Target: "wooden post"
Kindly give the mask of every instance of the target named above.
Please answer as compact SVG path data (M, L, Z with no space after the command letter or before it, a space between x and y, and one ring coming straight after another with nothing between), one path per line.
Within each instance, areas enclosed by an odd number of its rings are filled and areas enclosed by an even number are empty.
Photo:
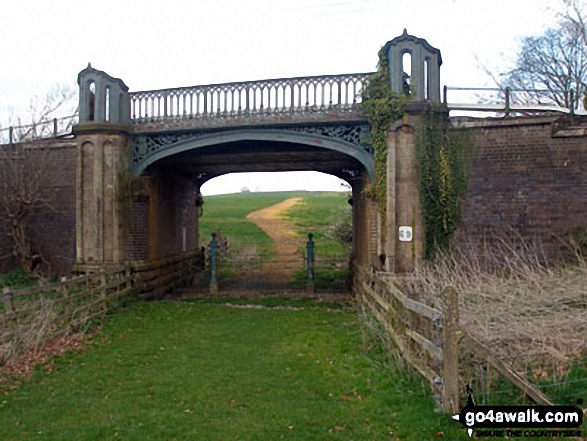
M132 266L131 268L130 262L126 262L125 269L125 277L127 294L129 294L132 287Z
M5 297L4 302L4 310L5 314L11 313L14 312L14 306L12 294L12 291L10 287L4 287L3 290L3 296Z
M108 295L106 286L108 281L105 273L100 276L101 293L102 303L102 313L105 315L108 309Z
M455 414L459 412L459 349L458 345L459 339L459 326L458 293L454 287L448 286L443 290L443 381L442 408L443 412Z
M65 328L69 330L70 323L71 319L71 314L70 301L67 288L65 285L66 277L61 277L61 283L59 289L62 298L63 312L63 321Z

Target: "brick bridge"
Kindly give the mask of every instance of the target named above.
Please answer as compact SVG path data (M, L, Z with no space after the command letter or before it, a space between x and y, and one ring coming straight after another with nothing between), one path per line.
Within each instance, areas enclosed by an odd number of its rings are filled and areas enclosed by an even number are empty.
M74 128L74 138L62 141L74 152L70 164L75 173L71 199L75 214L75 238L71 238L74 268L82 272L131 260L149 262L193 252L209 241L198 237L198 207L201 202L200 187L210 179L231 172L314 170L342 178L351 185L353 196L353 254L357 264L397 272L411 271L421 258L423 238L416 181L413 126L428 102L441 103L440 79L441 53L425 41L405 33L383 46L389 65L391 89L401 94L405 85L403 59L405 52L411 55L410 89L413 100L407 108L403 119L392 124L388 132L387 197L385 210L380 210L368 189L374 178L374 157L369 143L370 128L361 111L361 93L372 73L291 78L131 92L123 81L89 66L79 73L79 122ZM469 127L478 148L469 191L463 206L463 226L456 235L464 240L487 238L487 230L495 226L497 217L502 225L518 225L522 219L528 234L560 233L583 222L587 207L586 172L579 157L585 154L585 126L548 112L541 117L452 120ZM481 105L449 105L446 110L462 109L504 111L515 110L507 101L505 107ZM571 219L549 215L544 208L555 202L570 209ZM413 242L399 241L399 226L413 226ZM541 192L552 180L562 192L558 193ZM500 180L490 182L493 174L500 173ZM553 110L543 106L524 110ZM446 106L446 87L443 101Z
M214 177L233 172L314 170L340 177L351 184L353 192L355 255L360 262L366 263L382 252L373 243L378 223L376 205L362 191L374 180L374 158L369 142L370 128L361 111L361 94L371 73L291 78L131 92L123 82L89 66L78 75L80 120L74 131L78 145L76 266L117 263L127 260L150 260L198 248L201 242L197 236L197 205L200 186ZM440 101L439 69L442 62L440 52L424 40L405 34L386 43L385 49L390 62L390 86L401 94L403 86L403 53L411 53L412 93L417 101ZM396 160L400 166L390 172L395 178L388 206L395 217L389 225L417 225L414 208L417 199L415 185L405 185L414 181L413 153L399 148ZM389 234L387 240L389 269L407 270L412 268L419 252L414 257L411 244L395 242L396 234ZM137 182L132 202L132 219L122 219L123 215L115 209L116 189L121 187L121 170L127 169ZM411 132L398 128L394 136L390 136L390 147L410 145ZM421 236L416 234L416 248L420 250Z

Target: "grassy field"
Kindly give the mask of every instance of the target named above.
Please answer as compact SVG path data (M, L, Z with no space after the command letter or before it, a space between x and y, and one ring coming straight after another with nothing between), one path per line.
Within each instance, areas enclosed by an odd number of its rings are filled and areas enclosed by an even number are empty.
M272 192L268 193L245 193L209 196L204 197L204 213L200 220L199 232L200 242L205 245L210 242L212 232L219 231L222 236L230 238L231 247L242 248L255 246L261 254L267 254L273 252L273 244L271 239L258 227L253 223L246 220L246 216L250 213L273 205L283 201L288 198L301 196L301 192Z
M221 235L229 238L232 251L253 250L259 258L252 260L251 265L275 256L273 241L256 225L246 220L246 216L251 212L279 203L288 198L303 197L302 202L289 211L286 216L297 230L300 237L300 254L304 255L308 232L314 234L316 258L315 281L317 289L335 291L346 289L348 275L347 252L329 233L328 228L336 216L349 215L348 194L336 192L271 192L269 193L243 193L205 197L204 214L200 219L200 239L203 244L208 243L212 231L220 231ZM303 288L307 279L307 272L301 267L294 276L293 286ZM236 274L231 267L225 265L219 270L221 278L232 277Z
M311 193L299 204L295 208L287 213L287 217L299 228L299 234L306 237L309 232L314 233L314 239L318 247L316 251L320 256L325 258L332 257L338 257L345 251L337 241L330 236L328 230L335 216L350 215L350 207L347 202L350 196L346 193L328 192Z
M103 330L85 350L56 359L47 367L38 368L31 379L0 395L0 439L5 440L270 440L287 439L310 440L434 440L440 430L450 440L467 439L464 431L447 416L436 413L428 389L410 374L394 375L385 365L376 344L363 339L355 311L301 301L281 303L273 298L265 304L281 304L291 309L270 309L234 308L208 301L189 303L137 303L110 317ZM306 307L304 312L292 307Z
M348 203L349 194L336 192L317 192L310 194L292 210L288 211L287 216L298 229L301 243L306 242L308 232L314 233L316 263L315 272L315 283L318 290L326 290L334 291L347 289L349 273L347 259L349 250L344 248L331 234L330 227L336 217L345 216L351 216L350 207ZM305 270L299 270L294 277L297 285L303 286L307 277Z

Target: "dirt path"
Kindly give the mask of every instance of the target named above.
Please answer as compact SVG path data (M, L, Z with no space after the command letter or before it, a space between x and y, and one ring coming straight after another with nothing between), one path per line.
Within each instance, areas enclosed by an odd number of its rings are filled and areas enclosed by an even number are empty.
M283 217L285 213L304 199L300 197L294 197L269 207L250 213L247 217L248 220L254 223L267 233L275 243L275 248L277 253L276 257L264 263L258 272L265 274L267 280L280 282L287 282L291 280L295 271L300 268L300 257L297 253L299 247L302 239L296 233L295 227L288 220Z

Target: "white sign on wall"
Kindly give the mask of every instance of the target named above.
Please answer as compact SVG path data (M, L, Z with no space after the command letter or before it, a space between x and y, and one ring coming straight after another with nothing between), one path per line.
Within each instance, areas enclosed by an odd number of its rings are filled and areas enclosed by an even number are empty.
M399 229L399 240L403 242L408 242L412 240L412 227L408 226L400 226Z

